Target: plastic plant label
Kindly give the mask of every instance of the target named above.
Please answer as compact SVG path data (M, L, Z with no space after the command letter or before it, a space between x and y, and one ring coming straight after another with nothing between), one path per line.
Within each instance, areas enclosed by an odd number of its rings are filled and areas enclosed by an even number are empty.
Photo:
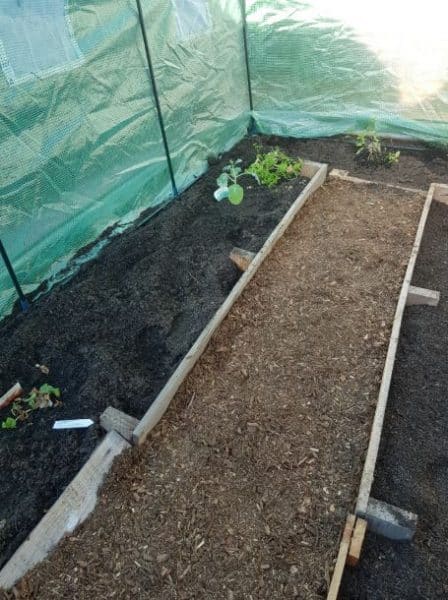
M67 429L85 428L90 427L94 423L92 419L72 419L68 420L59 420L54 422L53 428L54 430Z

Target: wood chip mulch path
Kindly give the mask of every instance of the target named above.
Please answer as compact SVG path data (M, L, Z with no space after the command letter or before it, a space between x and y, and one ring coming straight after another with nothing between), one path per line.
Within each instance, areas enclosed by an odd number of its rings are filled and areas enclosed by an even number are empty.
M316 599L325 597L347 511L353 509L398 295L414 238L423 200L419 197L375 186L357 186L333 180L320 189L304 208L245 291L182 388L169 411L147 444L118 459L93 516L7 597L20 598L95 600L109 599L203 600Z

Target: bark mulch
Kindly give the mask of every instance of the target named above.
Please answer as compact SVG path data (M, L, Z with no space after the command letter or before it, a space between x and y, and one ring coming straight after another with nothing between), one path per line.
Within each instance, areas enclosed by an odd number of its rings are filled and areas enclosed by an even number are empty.
M422 198L372 186L357 186L335 181L326 184L308 203L247 288L176 397L168 413L144 447L130 451L117 461L93 515L14 591L17 598L131 599L224 599L323 598L337 552L342 525L356 495L395 308L423 202Z

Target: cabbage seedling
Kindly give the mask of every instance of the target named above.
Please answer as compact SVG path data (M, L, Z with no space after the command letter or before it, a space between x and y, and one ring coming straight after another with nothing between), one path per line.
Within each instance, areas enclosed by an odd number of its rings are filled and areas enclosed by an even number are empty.
M232 205L239 205L242 201L244 197L244 189L241 185L237 183L239 178L247 173L242 171L242 169L239 165L243 162L240 158L235 161L230 161L228 165L224 167L223 171L216 181L218 188L214 193L214 197L218 202L227 198Z

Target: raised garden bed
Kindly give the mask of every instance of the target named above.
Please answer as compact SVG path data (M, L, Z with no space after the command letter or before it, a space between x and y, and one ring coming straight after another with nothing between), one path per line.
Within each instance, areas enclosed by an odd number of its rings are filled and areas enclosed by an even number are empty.
M331 138L301 139L292 139L282 140L285 151L305 156L310 160L315 160L329 164L329 170L336 168L349 171L350 175L374 181L383 182L420 189L426 192L432 182L448 183L448 155L438 152L434 148L419 142L408 140L385 139L386 146L393 149L400 150L401 154L399 162L389 168L384 167L376 168L360 164L355 158L355 141L353 137L345 136L336 136ZM283 138L270 137L270 142L274 144Z
M411 306L406 309L391 387L374 483L372 491L375 497L418 514L418 525L414 540L407 543L395 542L368 532L361 561L356 570L346 569L340 599L353 600L379 600L387 597L392 600L439 599L448 597L446 578L448 559L446 548L447 516L446 510L448 449L447 436L448 411L447 406L448 373L447 350L448 328L448 206L437 201L437 196L431 207L413 280L415 285L440 291L440 300L437 306Z
M30 421L11 431L3 430L0 440L2 502L0 508L0 565L6 561L87 460L104 434L98 425L85 430L51 430L55 419L92 418L97 424L99 415L110 404L138 418L142 416L199 334L238 280L240 273L228 258L233 245L257 252L309 180L305 177L297 178L271 189L257 186L250 178L247 182L244 202L239 206L213 200L216 178L230 158L242 158L246 166L254 159L253 140L244 140L176 201L146 224L114 239L95 261L85 264L72 280L38 300L29 313L8 318L0 327L0 389L6 390L18 380L25 389L49 381L62 389L62 406L34 412ZM48 366L50 374L42 374L35 364ZM5 409L0 415L3 420L7 413Z
M23 583L21 590L39 590L40 598L107 598L112 589L117 599L148 594L153 598L200 597L315 598L324 595L336 553L339 530L356 493L399 290L415 234L422 203L421 197L373 186L355 186L335 180L319 191L299 216L241 297L175 398L173 407L141 451L122 458L116 466L92 519L67 541Z

